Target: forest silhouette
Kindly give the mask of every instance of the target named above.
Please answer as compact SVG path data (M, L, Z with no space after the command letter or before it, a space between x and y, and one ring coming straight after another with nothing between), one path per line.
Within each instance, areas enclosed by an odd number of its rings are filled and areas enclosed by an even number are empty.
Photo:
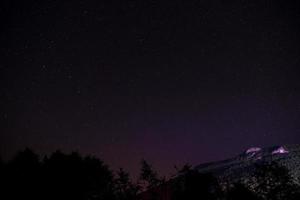
M191 166L187 165L178 170L173 179L167 180L161 177L146 160L142 160L139 179L135 182L130 178L130 174L122 168L116 171L111 170L103 161L93 156L81 156L78 152L74 152L67 154L57 150L48 156L42 157L26 147L26 149L18 153L9 161L4 161L0 159L0 179L2 188L1 199L29 199L34 200L41 199L48 200L58 199L65 200L69 199L76 200L179 200L242 200L300 200L300 189L298 185L294 183L287 169L274 163L257 165L253 177L256 177L250 187L241 182L229 183L225 186L218 181L218 179L211 174L202 174L195 170Z

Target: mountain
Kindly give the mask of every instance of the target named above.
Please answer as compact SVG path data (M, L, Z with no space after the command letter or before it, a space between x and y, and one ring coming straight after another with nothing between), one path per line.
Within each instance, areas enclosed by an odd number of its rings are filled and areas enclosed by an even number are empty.
M196 166L194 169L202 173L211 173L217 177L221 180L226 180L232 182L236 181L240 181L246 178L254 171L257 164L264 163L271 163L276 162L279 166L283 166L287 168L289 172L295 183L299 184L300 172L300 145L284 145L280 146L276 146L265 148L256 147L252 147L248 149L239 155L232 158L216 162L207 163Z
M223 191L232 188L233 184L237 182L240 182L248 188L258 194L263 195L266 191L262 189L255 189L257 186L253 174L259 164L265 164L262 166L283 166L287 169L295 183L299 185L300 175L300 145L284 145L280 146L276 146L264 148L256 147L251 147L240 154L232 158L220 161L202 164L194 167L192 170L194 172L199 172L199 174L211 174L216 177ZM153 195L154 194L163 200L168 200L172 199L174 188L184 188L185 174L192 171L186 170L188 171L182 170L180 173L168 181L158 186L142 193L140 196L142 200L151 200Z

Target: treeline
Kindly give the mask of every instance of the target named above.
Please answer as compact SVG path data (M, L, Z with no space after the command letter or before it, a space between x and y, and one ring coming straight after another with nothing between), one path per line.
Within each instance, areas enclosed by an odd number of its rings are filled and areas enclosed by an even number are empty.
M249 176L233 182L229 182L225 180L221 181L216 179L212 174L202 174L195 170L187 169L183 175L174 180L171 187L172 189L172 199L175 200L191 199L216 200L295 200L300 199L300 187L290 175L287 169L274 163L262 163L255 166L254 170Z
M121 169L115 172L110 169L104 162L93 156L83 156L75 152L68 154L57 151L48 156L41 157L29 149L25 149L17 154L13 159L7 162L0 161L0 178L1 186L0 199L29 199L33 200L40 199L46 200L50 199L67 200L135 200L139 199L144 200L191 200L195 199L212 200L289 200L300 200L300 188L292 179L286 169L275 164L257 166L253 175L250 179L239 182L231 183L221 182L210 174L202 174L194 170L188 164L177 170L175 177L167 181L163 178L161 178L148 162L142 159L139 180L134 183L131 179L129 173Z

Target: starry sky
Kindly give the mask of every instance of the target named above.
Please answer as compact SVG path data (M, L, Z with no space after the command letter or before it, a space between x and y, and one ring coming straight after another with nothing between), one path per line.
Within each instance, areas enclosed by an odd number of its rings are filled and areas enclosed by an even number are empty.
M101 158L113 168L123 167L134 175L138 172L140 159L145 158L162 174L171 174L174 165L180 166L186 163L195 164L222 159L236 155L248 147L300 143L300 45L300 4L295 1L277 0L235 0L231 1L219 0L183 0L161 1L156 0L98 1L26 0L28 1L4 0L0 2L0 125L0 156L7 160L17 151L27 146L42 154L51 152L58 149L68 152L76 149L83 154L93 154Z

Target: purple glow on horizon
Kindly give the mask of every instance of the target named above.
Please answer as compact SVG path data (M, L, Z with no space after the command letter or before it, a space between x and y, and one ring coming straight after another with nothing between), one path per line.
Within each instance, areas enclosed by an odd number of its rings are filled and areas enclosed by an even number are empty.
M290 152L283 147L280 147L276 149L277 150L272 151L272 155L277 154L283 154L288 153Z
M246 150L246 154L255 153L261 151L261 148L257 147L254 147L250 148Z

